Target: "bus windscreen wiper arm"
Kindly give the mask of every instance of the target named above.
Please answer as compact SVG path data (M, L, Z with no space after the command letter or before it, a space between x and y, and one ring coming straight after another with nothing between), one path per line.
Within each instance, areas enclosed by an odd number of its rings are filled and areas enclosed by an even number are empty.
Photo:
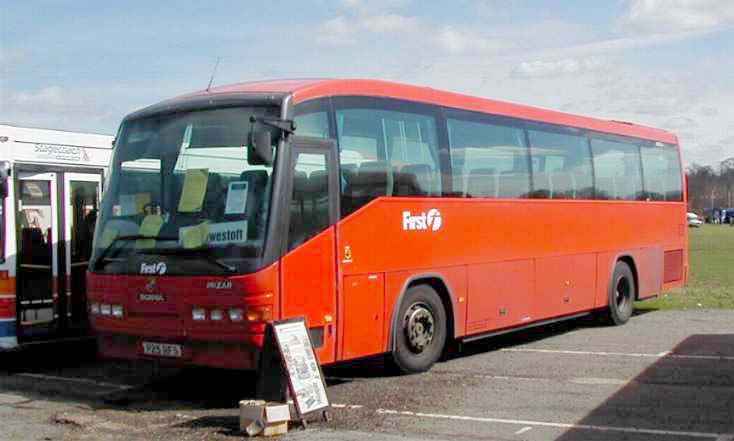
M117 242L124 242L140 240L172 241L178 241L178 237L156 236L150 236L137 234L135 235L127 235L115 237L107 248L106 247L94 262L91 269L95 271L104 267L109 260L106 259L113 256L108 256L113 248L113 245ZM117 247L116 250L121 249Z

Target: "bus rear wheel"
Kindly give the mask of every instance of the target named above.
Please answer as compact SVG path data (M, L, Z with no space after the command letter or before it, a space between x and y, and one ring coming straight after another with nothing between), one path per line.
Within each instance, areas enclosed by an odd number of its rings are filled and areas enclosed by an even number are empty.
M446 312L442 302L435 290L428 285L416 285L407 290L399 309L394 334L394 347L392 353L392 357L398 369L404 373L415 373L427 371L439 358L443 351L447 336L446 321Z
M609 289L609 302L605 317L607 322L612 325L621 325L627 322L633 313L634 307L634 301L636 297L636 285L632 271L627 263L618 260L615 266L613 275Z

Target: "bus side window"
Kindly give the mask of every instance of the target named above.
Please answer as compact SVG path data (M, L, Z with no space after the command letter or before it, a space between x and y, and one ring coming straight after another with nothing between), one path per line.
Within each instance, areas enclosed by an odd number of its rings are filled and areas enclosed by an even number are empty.
M541 198L566 199L591 199L593 195L593 177L591 155L586 137L580 134L562 133L554 131L538 130L530 129L528 133L533 158L534 196Z
M342 172L342 216L346 215L356 210L374 198L381 196L432 196L441 194L441 185L436 122L434 116L411 111L412 104L395 101L377 101L367 98L351 97L345 100L336 99L336 120L340 151L340 161Z
M608 200L638 200L642 198L643 194L639 147L632 142L592 138L591 143L594 163L595 179L595 198Z
M682 188L681 169L679 160L677 150L674 146L665 146L661 145L653 146L641 146L642 164L647 198L651 200L668 201L682 201Z
M493 123L469 114L464 115L456 112L457 119L449 117L448 122L449 142L450 146L454 192L458 195L486 198L526 198L530 192L530 175L528 169L528 150L525 144L523 130L518 127Z
M326 155L319 153L299 153L295 163L293 187L290 209L288 248L290 250L298 246L325 229L329 226L329 210L328 175Z
M296 126L296 135L319 138L329 138L329 122L328 113L325 107L319 102L308 102L297 105L294 111L295 115L294 119Z

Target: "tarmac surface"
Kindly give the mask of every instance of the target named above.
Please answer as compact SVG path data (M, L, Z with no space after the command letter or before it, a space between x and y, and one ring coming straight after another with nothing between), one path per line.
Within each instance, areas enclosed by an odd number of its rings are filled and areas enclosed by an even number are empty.
M734 310L662 311L635 315L625 327L604 327L584 318L464 345L460 353L435 365L428 373L408 376L396 375L378 359L327 369L329 399L334 405L329 422L312 421L306 431L294 427L283 439L302 440L519 440L591 441L600 440L699 440L734 441ZM254 377L220 370L163 368L147 362L96 361L85 346L40 346L24 352L0 354L0 440L231 440L239 438L236 402L253 395Z

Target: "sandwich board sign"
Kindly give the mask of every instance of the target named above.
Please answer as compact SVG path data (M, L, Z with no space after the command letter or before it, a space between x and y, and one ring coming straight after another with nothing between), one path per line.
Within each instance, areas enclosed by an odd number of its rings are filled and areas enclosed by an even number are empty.
M286 373L291 394L298 414L301 419L307 414L319 411L326 411L330 405L327 396L323 373L315 353L304 319L300 318L273 323L274 336Z

